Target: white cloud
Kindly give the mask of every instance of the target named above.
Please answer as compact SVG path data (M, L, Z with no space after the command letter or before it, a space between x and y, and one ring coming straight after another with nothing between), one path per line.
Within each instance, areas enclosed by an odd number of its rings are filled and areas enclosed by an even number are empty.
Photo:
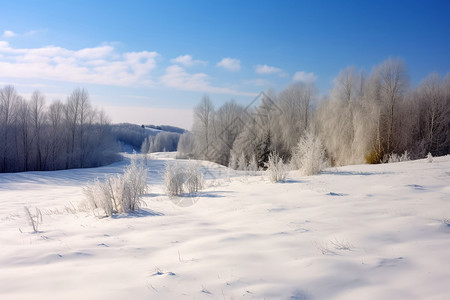
M11 78L39 79L83 83L88 83L123 86L150 86L153 82L150 77L150 73L156 66L156 59L159 55L158 53L145 51L137 52L129 52L121 54L117 54L113 46L105 45L92 48L86 48L75 51L55 46L47 46L40 48L14 48L10 46L8 42L0 41L0 55L2 55L0 62L0 77Z
M171 60L172 63L179 64L186 67L190 67L194 65L206 65L207 63L207 62L200 60L194 60L192 56L190 55L181 55L183 56L179 56Z
M93 48L86 48L79 50L74 53L76 57L80 58L89 59L98 59L111 55L114 51L114 47L106 45L105 46L101 46Z
M5 30L3 33L3 37L5 38L9 38L17 36L17 34L12 31L8 30Z
M215 65L218 67L221 67L226 69L230 71L239 71L241 67L240 62L241 64L240 60L232 58L227 57L225 58L224 58L219 62Z
M298 81L307 83L311 83L316 81L318 77L312 72L306 73L308 72L301 71L299 71L295 73L293 77L293 81Z
M199 73L191 74L181 67L177 65L173 65L166 68L166 72L161 78L161 83L168 87L173 88L180 90L201 92L206 93L228 94L233 95L254 96L257 94L253 93L243 92L228 88L224 87L219 87L211 86L208 80L209 76L204 73Z
M284 74L280 68L278 68L266 65L256 65L255 68L255 72L258 74L273 74L277 73L280 74Z

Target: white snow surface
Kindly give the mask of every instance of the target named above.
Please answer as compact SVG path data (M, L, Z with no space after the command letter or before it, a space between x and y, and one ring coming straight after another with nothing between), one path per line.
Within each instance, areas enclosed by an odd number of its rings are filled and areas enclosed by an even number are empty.
M162 174L165 163L174 163L174 154L156 153L148 162L149 193L144 198L146 206L140 212L100 219L86 212L69 212L64 207L77 206L84 198L82 188L97 177L102 178L107 174L121 173L128 160L101 168L7 174L0 174L0 299L350 299L449 299L450 289L450 156L435 158L431 164L424 160L378 165L362 165L331 168L316 176L304 177L292 170L285 182L273 184L262 176L248 176L208 162L200 162L207 179L207 188L196 195L169 199L164 192ZM34 233L25 216L24 206L37 207L42 211L43 221L38 233Z

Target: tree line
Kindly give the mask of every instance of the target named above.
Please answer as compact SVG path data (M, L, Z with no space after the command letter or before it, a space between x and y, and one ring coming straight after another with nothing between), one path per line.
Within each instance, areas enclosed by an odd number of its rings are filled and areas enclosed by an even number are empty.
M19 95L13 86L6 86L0 90L0 172L38 171L103 166L119 159L117 154L119 150L112 134L109 120L103 111L95 109L91 104L87 90L76 88L67 98L65 102L59 100L46 104L45 95L38 91L33 92L29 100Z
M430 74L416 88L411 88L407 68L403 60L390 58L374 67L369 75L355 67L349 67L341 71L335 79L333 87L327 96L318 99L317 90L313 83L294 83L278 93L272 90L262 93L259 103L256 107L245 107L231 100L216 109L208 96L204 96L200 102L194 109L194 122L192 133L185 133L181 136L178 147L178 157L194 157L240 168L236 161L250 162L256 160L259 167L264 167L271 153L276 153L285 161L290 161L300 140L308 133L320 140L330 165L339 165L387 162L390 155L408 152L411 158L424 158L429 152L434 156L444 155L450 153L450 73L443 78L435 73Z

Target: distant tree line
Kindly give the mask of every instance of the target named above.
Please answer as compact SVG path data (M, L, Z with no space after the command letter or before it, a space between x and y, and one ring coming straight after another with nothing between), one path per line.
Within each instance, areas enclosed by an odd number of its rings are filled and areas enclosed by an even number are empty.
M140 148L143 142L147 137L150 133L143 127L135 124L125 123L115 124L111 125L112 127L112 133L117 141L123 146L126 145L132 146L133 150L139 151Z
M178 127L167 125L144 125L145 128L149 128L158 130L163 131L182 134L187 130Z
M19 95L13 86L6 86L0 90L0 172L38 171L45 170L54 170L102 166L119 159L117 144L112 134L108 118L103 112L92 107L87 91L83 89L76 89L70 94L65 102L58 100L46 105L45 95L35 90L30 99L26 99Z
M294 83L279 93L270 90L262 94L259 103L256 107L245 107L232 100L216 109L209 97L205 96L194 109L194 123L192 133L186 132L181 136L178 147L178 158L192 157L209 160L236 168L255 160L260 168L265 166L271 153L276 153L285 161L290 161L300 140L308 133L318 139L323 146L325 155L331 165L343 165L361 163L375 163L386 162L389 156L395 153L399 154L408 151L411 158L424 158L429 152L434 156L444 155L450 153L450 74L443 78L433 73L423 80L418 87L410 89L408 71L402 59L389 59L374 67L369 76L353 67L345 68L334 80L334 86L328 96L318 100L316 87L311 83Z
M144 154L156 152L170 152L177 151L177 148L180 137L179 133L170 132L166 132L162 131L155 136L149 136L145 138L141 146L141 152Z
M178 142L181 134L186 130L176 127L164 125L159 126L149 125L138 125L126 123L116 124L112 125L112 132L114 136L121 145L131 146L134 151L140 151L145 154L155 152L168 152L177 151Z

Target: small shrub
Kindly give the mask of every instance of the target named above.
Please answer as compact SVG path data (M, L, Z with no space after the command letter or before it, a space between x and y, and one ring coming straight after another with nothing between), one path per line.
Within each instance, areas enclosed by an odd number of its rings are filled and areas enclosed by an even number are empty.
M251 158L247 167L248 174L252 175L253 176L257 175L258 167L258 166L255 155L254 154Z
M133 156L130 164L125 170L123 175L107 176L103 182L97 178L94 183L86 186L83 190L90 209L99 215L111 216L115 213L124 213L133 212L139 209L142 204L142 197L147 191L147 186L146 182L147 176L147 171L141 164L137 164L135 155ZM100 209L102 213L99 212Z
M309 132L301 138L294 151L292 160L292 164L294 168L299 169L302 174L308 176L320 173L320 171L327 167L327 163L325 153L325 149L320 140L311 132Z
M126 169L123 178L124 183L123 192L121 202L123 212L131 212L135 211L141 207L142 201L142 197L147 191L147 186L146 182L147 178L147 170L141 165L137 165L135 157L132 157L130 165Z
M432 152L429 152L426 157L426 161L429 163L432 163L433 161L433 157L431 153Z
M369 154L364 156L367 164L377 164L381 163L381 154L378 152L374 150L371 150Z
M164 176L166 193L167 193L169 197L172 197L180 195L183 193L183 184L185 180L185 175L181 167L177 164L172 165L168 164L167 163L165 170Z
M34 234L39 232L39 227L42 223L42 214L40 210L36 207L35 210L35 214L32 214L29 208L30 207L25 206L24 209L26 216L29 222L33 229Z
M392 153L390 156L389 154L388 160L387 158L388 163L393 163L400 162L409 161L410 159L408 151L405 151L403 154L399 155L395 153Z
M111 200L110 190L108 188L108 183L99 181L97 177L93 184L84 187L83 191L88 202L89 206L95 214L99 210L103 210L105 216L111 216L115 210L115 209ZM107 181L108 179L104 180Z
M166 193L167 193L169 197L175 197L181 195L186 192L190 194L195 193L204 188L204 179L203 175L200 170L199 165L191 162L185 167L181 167L178 163L172 165L168 164L166 166L164 176Z
M193 193L197 192L202 189L203 189L204 183L204 178L202 173L201 172L198 164L191 162L187 165L185 172L185 178L186 176L185 183L185 187L188 193Z
M266 170L266 174L267 174L270 181L274 183L285 180L288 171L287 166L283 163L283 159L276 153L270 153L268 161L265 165L267 169Z

